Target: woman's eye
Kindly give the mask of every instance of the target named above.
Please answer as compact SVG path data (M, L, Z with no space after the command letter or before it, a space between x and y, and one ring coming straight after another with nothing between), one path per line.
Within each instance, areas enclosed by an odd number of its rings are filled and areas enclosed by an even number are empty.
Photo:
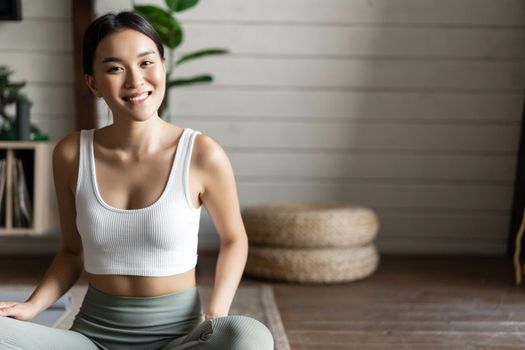
M112 67L107 71L110 73L118 72L116 71L119 69L121 68L119 67ZM146 65L150 65L154 63L151 61L145 61L141 64L144 64L149 63Z
M119 69L121 67L112 67L107 71L110 72L116 72L116 69Z

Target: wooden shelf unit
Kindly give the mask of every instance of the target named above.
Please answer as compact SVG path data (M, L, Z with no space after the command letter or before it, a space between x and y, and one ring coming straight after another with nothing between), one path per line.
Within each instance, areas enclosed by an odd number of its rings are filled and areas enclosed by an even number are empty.
M52 152L56 143L45 141L0 141L0 159L6 158L6 185L4 189L4 198L0 198L0 200L5 200L3 210L0 214L5 217L0 228L0 236L38 235L49 234L57 234L59 230L59 218L53 179L52 160ZM16 164L15 158L21 159L33 214L32 227L13 227L13 169Z

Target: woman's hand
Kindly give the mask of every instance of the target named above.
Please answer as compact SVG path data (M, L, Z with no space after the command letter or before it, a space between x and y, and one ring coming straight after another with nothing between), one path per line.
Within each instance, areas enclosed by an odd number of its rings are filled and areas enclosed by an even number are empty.
M23 321L30 320L36 316L37 311L34 305L28 302L18 302L8 301L6 302L0 302L0 317L11 317Z
M228 315L216 313L208 312L205 315L205 320L208 320L221 317L227 316Z

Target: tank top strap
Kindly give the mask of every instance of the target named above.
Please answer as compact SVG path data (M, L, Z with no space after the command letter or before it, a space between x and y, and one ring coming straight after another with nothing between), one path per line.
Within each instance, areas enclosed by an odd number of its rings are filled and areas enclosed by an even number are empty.
M199 131L197 131L187 127L182 137L184 137L181 143L180 155L180 162L176 168L178 182L183 193L187 203L191 209L197 210L200 208L194 208L191 202L189 193L188 178L190 165L194 142L195 139L198 134L203 134Z
M84 181L89 181L90 177L89 176L90 166L89 162L90 160L89 149L91 140L94 129L80 129L79 154L79 159L77 180L76 193L78 193Z

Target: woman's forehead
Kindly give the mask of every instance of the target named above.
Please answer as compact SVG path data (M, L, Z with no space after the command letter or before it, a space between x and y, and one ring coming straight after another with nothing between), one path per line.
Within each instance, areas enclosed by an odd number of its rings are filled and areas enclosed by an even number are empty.
M109 56L113 57L117 57L125 59L134 59L138 55L145 52L153 51L153 53L157 53L156 45L153 40L144 34L138 31L130 29L125 29L111 34L102 39L98 45L95 52L96 63L102 63L103 60Z

